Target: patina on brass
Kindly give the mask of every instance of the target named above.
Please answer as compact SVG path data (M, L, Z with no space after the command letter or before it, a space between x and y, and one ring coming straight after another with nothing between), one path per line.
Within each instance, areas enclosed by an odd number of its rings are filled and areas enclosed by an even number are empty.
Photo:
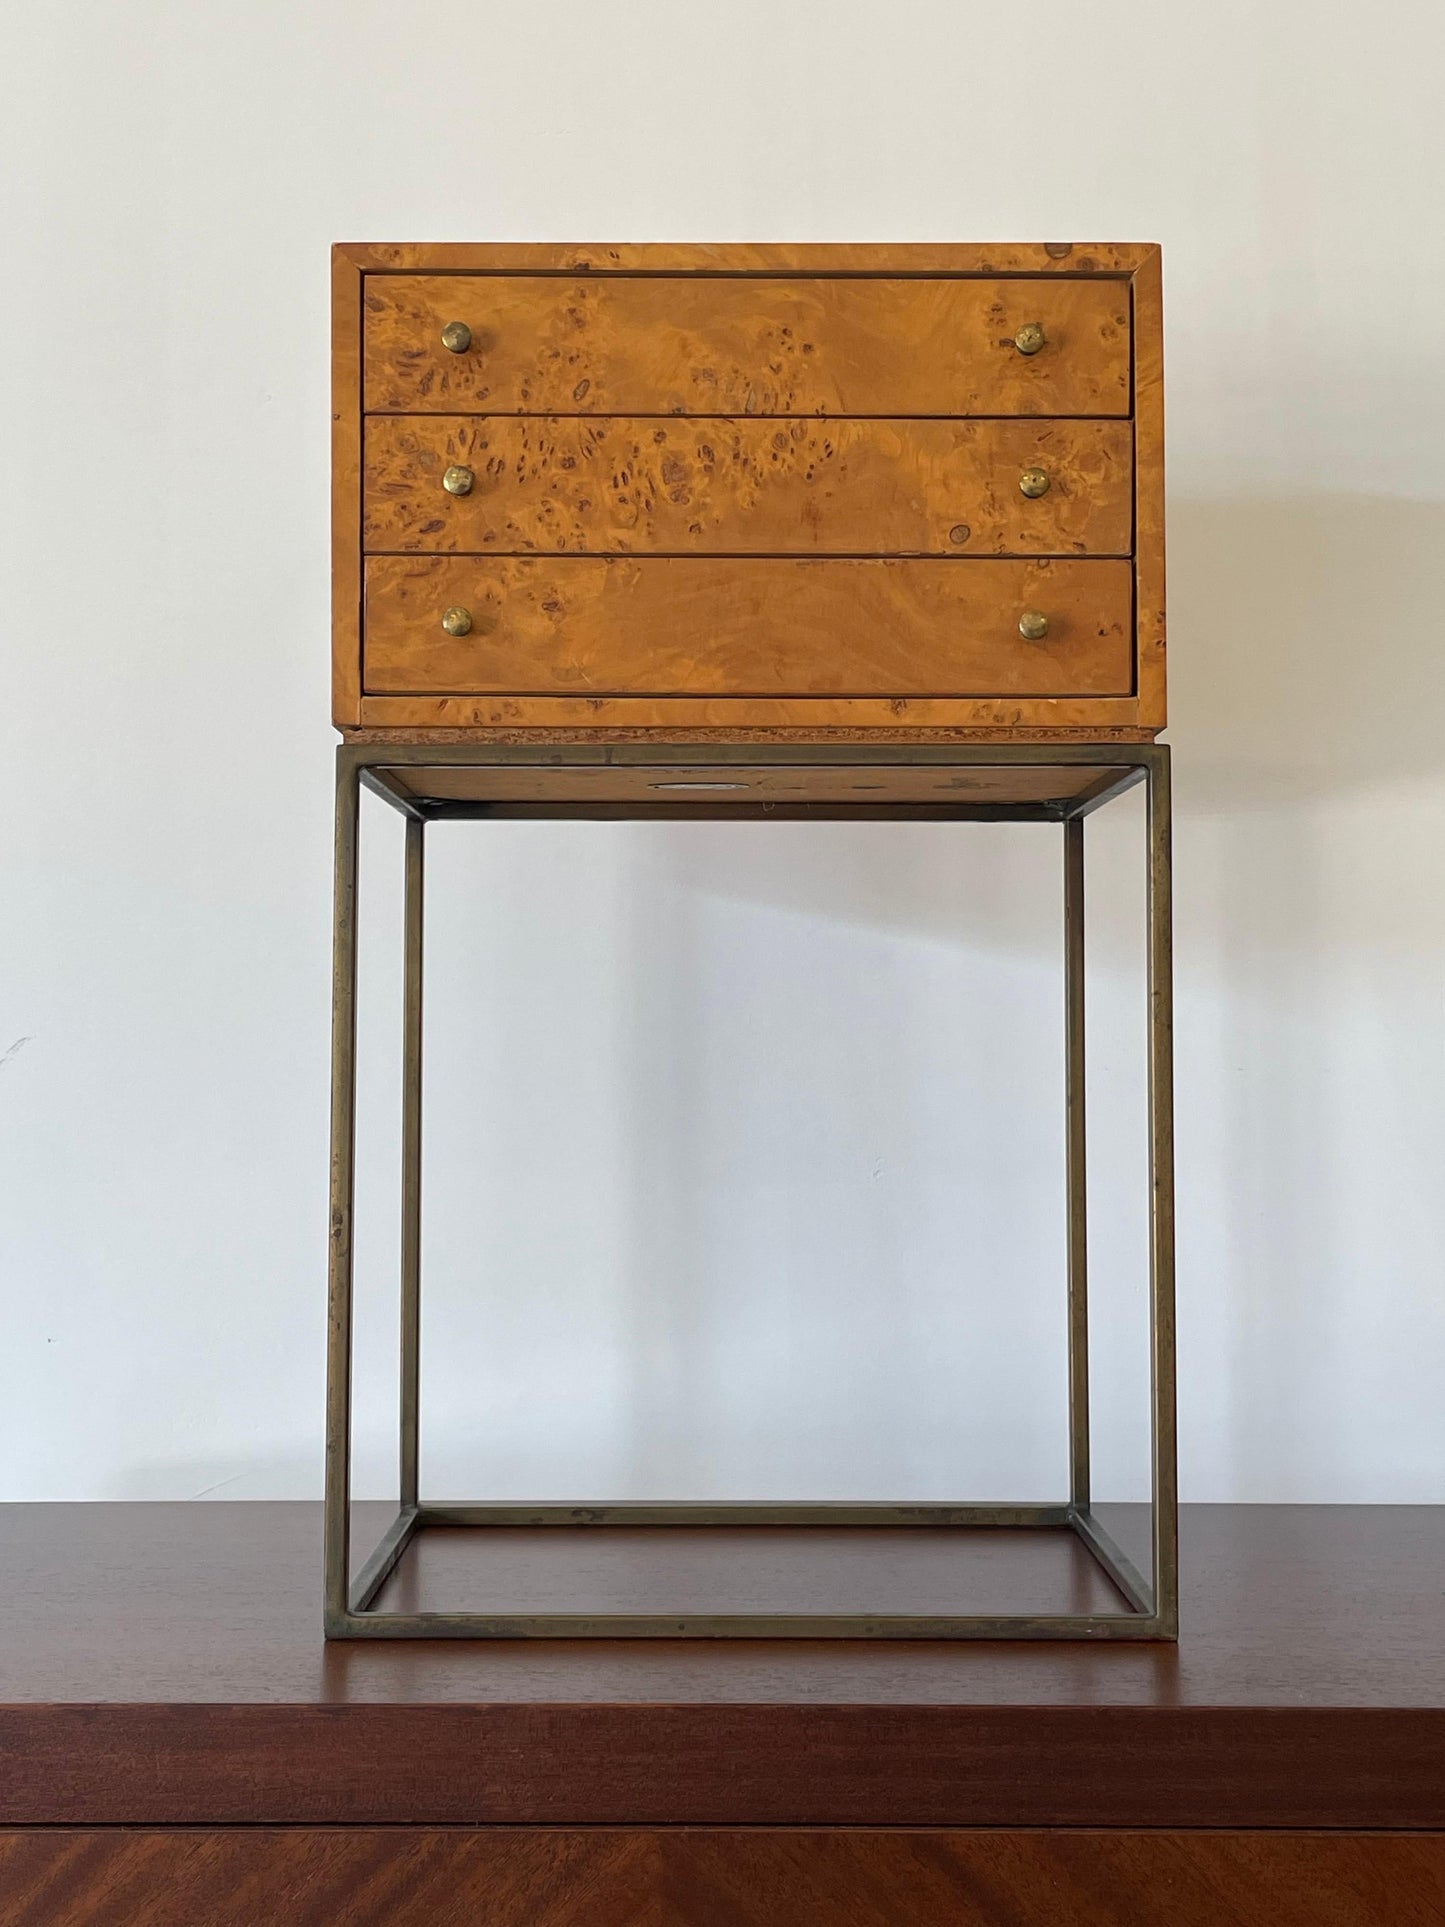
M1019 487L1021 494L1030 499L1039 499L1048 492L1050 485L1050 478L1046 470L1037 466L1029 466L1022 470L1019 480Z
M1049 632L1049 621L1046 614L1037 610L1026 610L1020 617L1018 625L1019 634L1027 641L1036 641L1043 639Z
M468 325L458 320L445 325L441 333L441 340L444 347L450 352L456 354L465 353L471 345L472 333Z
M1014 345L1019 353L1028 356L1038 353L1047 343L1042 323L1037 321L1024 324L1014 336Z
M325 1632L330 1638L643 1637L1173 1640L1178 1630L1172 1071L1171 812L1169 749L1163 744L552 745L414 742L342 745L337 752L330 1251L325 1539ZM417 1457L420 1386L423 853L426 824L511 816L638 817L737 809L714 802L629 806L545 802L521 782L516 804L459 803L426 794L425 770L483 767L534 779L538 769L633 765L653 771L662 787L685 784L698 769L798 769L840 764L956 769L1084 767L1097 773L1079 793L1053 803L949 803L930 813L940 822L1009 821L1059 825L1063 830L1064 990L1069 1489L1067 1498L1041 1503L440 1503L420 1498ZM587 1531L642 1526L1007 1528L1072 1532L1088 1548L1120 1594L1118 1610L1059 1614L420 1612L376 1608L381 1589L420 1530L525 1526ZM1084 837L1086 817L1141 781L1147 785L1148 1192L1151 1372L1151 1546L1147 1572L1139 1571L1094 1510L1089 1471L1087 1192L1085 1165ZM351 1452L360 790L364 785L406 817L404 937L402 1125L403 1169L400 1504L380 1542L351 1578ZM908 809L882 802L851 807L848 817L909 820Z
M463 607L453 606L446 610L441 619L441 626L448 635L455 637L463 637L470 633L473 625L470 611Z
M442 478L442 485L445 491L454 496L464 496L470 493L475 481L474 471L470 467L463 465L450 465L445 471Z

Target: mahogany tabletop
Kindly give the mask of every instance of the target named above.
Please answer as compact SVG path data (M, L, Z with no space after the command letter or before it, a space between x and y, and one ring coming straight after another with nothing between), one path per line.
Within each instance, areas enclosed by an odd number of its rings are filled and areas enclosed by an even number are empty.
M1442 1827L1445 1811L1445 1507L1184 1507L1182 1517L1182 1635L1178 1646L863 1644L832 1642L323 1642L319 1629L320 1507L311 1503L180 1503L0 1507L0 1825L173 1822L1059 1826ZM606 1561L627 1557L645 1574L650 1546L579 1533L572 1583L607 1583ZM1079 1583L1062 1567L1052 1579L1016 1534L972 1555L1009 1564L1036 1590ZM456 1582L456 1539L428 1551L408 1583L420 1590ZM538 1558L525 1533L494 1554L493 1580ZM787 1557L823 1568L837 1551L799 1534Z

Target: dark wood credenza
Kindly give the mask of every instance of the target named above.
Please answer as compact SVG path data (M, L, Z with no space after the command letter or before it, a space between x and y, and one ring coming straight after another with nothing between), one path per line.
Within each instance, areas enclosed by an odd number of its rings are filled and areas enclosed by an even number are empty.
M938 1922L1205 1923L1436 1923L1445 1918L1445 1508L1184 1508L1180 1645L860 1645L847 1642L322 1642L316 1592L320 1508L305 1504L192 1504L0 1508L5 1577L0 1669L0 1918L10 1927L112 1922L404 1927L771 1923L802 1927Z

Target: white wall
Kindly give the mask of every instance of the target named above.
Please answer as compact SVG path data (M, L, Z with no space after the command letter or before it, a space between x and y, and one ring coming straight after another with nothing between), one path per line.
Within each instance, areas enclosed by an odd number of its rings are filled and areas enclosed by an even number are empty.
M987 5L565 0L533 5L78 0L7 11L3 337L4 767L0 1490L28 1498L304 1494L319 1489L329 915L326 247L335 238L1157 239L1165 244L1178 921L1181 1382L1184 1493L1197 1499L1445 1498L1445 1022L1441 998L1445 518L1442 514L1441 10L1427 0ZM1057 860L1042 830L521 826L437 833L429 1326L434 1489L1024 1492L1058 1477ZM1135 859L1132 823L1098 842L1100 1388L1110 1481L1127 1488L1140 1411L1124 1395L1138 1295ZM390 956L367 977L367 1035L387 1061L367 1080L364 1482L384 1487L385 1246L395 1242L386 1138L396 1031ZM368 866L375 959L396 926L387 862Z

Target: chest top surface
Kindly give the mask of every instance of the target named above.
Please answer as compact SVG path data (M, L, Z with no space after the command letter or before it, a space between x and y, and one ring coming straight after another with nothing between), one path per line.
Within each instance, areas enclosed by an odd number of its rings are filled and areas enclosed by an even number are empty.
M333 717L345 731L624 738L647 732L711 740L822 737L1126 740L1150 737L1165 725L1160 251L1151 244L1050 245L338 245L333 251Z

